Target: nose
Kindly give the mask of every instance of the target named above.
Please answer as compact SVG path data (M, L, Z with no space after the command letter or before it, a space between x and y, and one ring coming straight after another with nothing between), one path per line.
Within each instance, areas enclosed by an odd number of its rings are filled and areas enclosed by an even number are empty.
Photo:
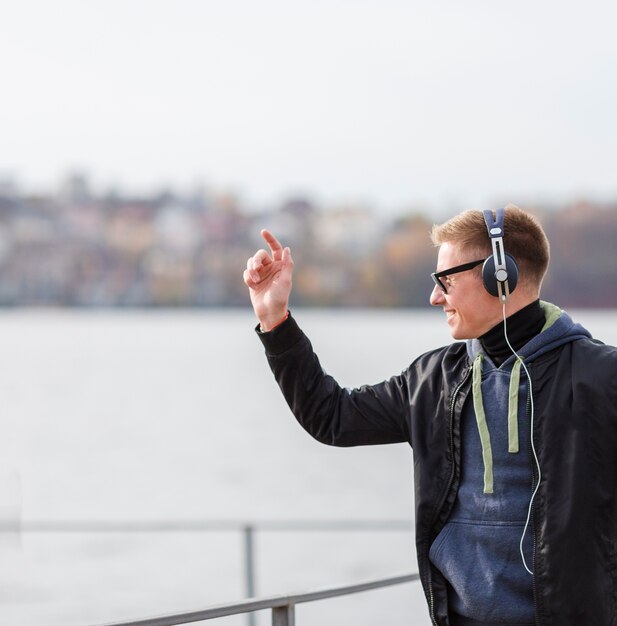
M442 289L435 285L430 295L430 304L434 306L442 306L445 301L445 295Z

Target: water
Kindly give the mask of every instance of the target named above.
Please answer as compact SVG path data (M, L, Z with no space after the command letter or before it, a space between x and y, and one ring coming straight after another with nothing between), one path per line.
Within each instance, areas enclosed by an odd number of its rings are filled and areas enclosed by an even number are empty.
M268 520L413 519L412 459L407 445L336 449L316 443L295 423L268 370L250 310L195 312L112 312L4 311L0 316L0 342L4 365L0 379L0 518L29 520ZM243 597L242 540L238 533L11 533L0 535L0 624L62 626L94 624L199 608ZM267 532L256 536L258 594L263 595L300 591L416 571L413 536L406 532ZM378 381L404 369L419 353L450 341L442 315L427 311L301 311L295 315L313 341L324 367L346 387ZM420 585L413 584L297 607L297 624L429 624ZM575 316L600 338L616 345L615 312L577 312ZM229 617L213 623L244 624L244 617Z

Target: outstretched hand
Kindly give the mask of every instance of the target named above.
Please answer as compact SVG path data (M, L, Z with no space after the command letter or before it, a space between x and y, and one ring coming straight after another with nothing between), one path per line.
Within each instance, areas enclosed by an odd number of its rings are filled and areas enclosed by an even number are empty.
M249 258L243 275L244 281L248 288L253 308L263 330L269 330L284 318L287 312L292 283L293 262L289 247L283 248L275 236L267 230L263 228L261 235L268 245L271 252L262 249L258 250L255 255Z

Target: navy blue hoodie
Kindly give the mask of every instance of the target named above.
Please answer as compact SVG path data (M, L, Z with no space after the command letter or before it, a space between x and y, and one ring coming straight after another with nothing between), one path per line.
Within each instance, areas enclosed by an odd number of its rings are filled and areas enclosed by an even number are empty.
M468 353L473 362L473 391L464 408L461 424L462 443L461 466L461 479L456 502L449 519L431 547L430 558L449 583L449 605L454 624L466 626L532 626L535 622L532 585L533 551L530 528L526 525L532 492L532 465L534 461L530 438L532 411L528 409L529 384L520 360L513 354L498 368L483 351L480 341L475 339L467 342ZM553 305L541 302L547 321L541 332L517 352L526 365L553 348L592 335L580 325L575 323L568 314ZM533 379L531 386L533 400Z

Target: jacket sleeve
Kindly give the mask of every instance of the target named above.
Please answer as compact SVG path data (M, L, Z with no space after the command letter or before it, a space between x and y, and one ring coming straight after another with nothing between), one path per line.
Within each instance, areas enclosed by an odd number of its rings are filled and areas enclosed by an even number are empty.
M342 388L334 378L324 372L309 340L290 315L284 323L268 333L257 332L265 348L268 362L290 408L301 426L321 443L337 446L349 446L409 442L408 415L409 411L408 384L404 375L396 376L379 384L353 389Z

